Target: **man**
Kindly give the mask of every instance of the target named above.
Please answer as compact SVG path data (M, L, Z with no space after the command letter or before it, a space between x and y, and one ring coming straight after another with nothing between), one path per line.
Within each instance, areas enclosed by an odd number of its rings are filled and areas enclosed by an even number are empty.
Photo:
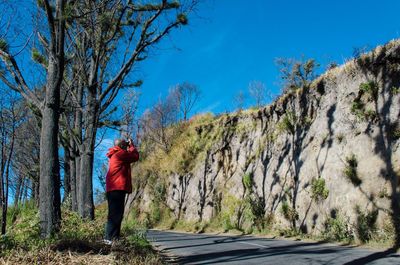
M108 217L105 234L105 243L110 245L112 241L118 239L120 235L121 223L123 218L125 198L126 194L132 192L131 173L131 169L130 164L139 160L139 154L131 139L127 141L122 139L116 139L114 143L115 146L109 149L107 156L109 159L109 168L106 177L106 195L108 203Z

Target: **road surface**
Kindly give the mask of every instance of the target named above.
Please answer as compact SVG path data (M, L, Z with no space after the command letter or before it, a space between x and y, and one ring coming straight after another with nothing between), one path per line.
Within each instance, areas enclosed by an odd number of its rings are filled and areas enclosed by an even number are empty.
M264 264L288 265L303 264L377 264L381 265L390 264L395 264L400 265L400 254L389 251L376 252L361 248L341 246L325 243L316 242L312 243L308 242L284 240L271 239L248 236L227 236L183 233L149 230L147 236L148 240L160 251L170 257L170 262L177 264L255 264L259 265Z

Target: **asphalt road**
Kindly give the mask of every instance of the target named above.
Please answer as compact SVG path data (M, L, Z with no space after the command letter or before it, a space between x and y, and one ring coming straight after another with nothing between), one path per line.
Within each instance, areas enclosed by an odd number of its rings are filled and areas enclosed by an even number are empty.
M400 265L400 254L389 251L376 252L361 248L342 246L317 242L312 243L308 242L271 239L248 236L227 236L170 232L153 230L149 230L147 236L148 240L158 249L163 253L171 257L170 262L180 264L255 264L259 265L264 264L281 264L285 265L304 264L396 264Z

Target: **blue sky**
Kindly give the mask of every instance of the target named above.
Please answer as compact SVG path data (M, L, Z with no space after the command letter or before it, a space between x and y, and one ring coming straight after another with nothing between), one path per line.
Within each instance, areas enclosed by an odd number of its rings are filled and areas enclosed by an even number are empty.
M315 58L322 66L326 66L329 62L334 61L340 64L352 56L354 49L366 46L371 48L400 36L398 13L400 9L400 0L387 0L375 1L371 0L303 1L288 0L284 1L252 0L214 0L201 4L195 17L191 16L188 26L173 33L169 39L163 42L156 53L140 66L139 70L143 77L141 108L144 109L152 105L160 95L165 95L171 86L187 81L198 85L202 91L202 99L198 106L197 112L210 111L217 113L234 110L233 97L241 90L247 90L249 81L260 80L275 93L279 93L279 72L274 60L278 57Z
M280 86L279 72L275 62L277 57L292 58L315 58L324 67L330 62L334 61L339 64L352 57L354 49L367 46L371 48L400 37L400 27L398 16L400 1L396 0L346 0L327 1L315 0L300 1L290 0L283 1L253 0L210 0L200 5L197 14L191 17L188 26L176 31L160 45L154 55L140 65L137 72L143 79L144 83L141 89L142 95L140 105L141 112L156 102L160 96L165 96L171 86L187 81L198 85L202 92L202 97L196 110L198 112L210 111L216 113L235 110L233 98L240 90L246 91L250 80L260 80L275 94L279 94ZM111 138L118 134L110 132L109 137L98 148L96 154L96 168L100 165L99 161L106 161L104 154L112 143ZM94 175L95 186L98 187L97 179ZM247 106L251 106L253 102L249 101Z
M366 46L371 48L395 38L400 38L400 26L398 15L400 8L400 0L339 0L333 1L311 0L283 0L279 1L263 0L205 0L198 8L197 14L189 17L189 25L173 33L159 45L158 49L148 60L144 61L134 73L144 80L141 90L142 94L140 105L141 112L155 103L159 97L167 94L170 87L186 81L197 85L202 91L202 97L196 110L198 112L210 111L216 113L235 110L233 98L240 90L246 91L250 80L260 80L275 94L279 94L279 72L274 60L279 57L288 58L315 58L323 67L333 61L340 64L352 57L354 49ZM112 144L112 140L118 133L110 131L97 149L94 176L95 187L99 188L97 173L102 162L106 161L104 154ZM29 58L30 53L20 55ZM250 100L247 106L251 106Z

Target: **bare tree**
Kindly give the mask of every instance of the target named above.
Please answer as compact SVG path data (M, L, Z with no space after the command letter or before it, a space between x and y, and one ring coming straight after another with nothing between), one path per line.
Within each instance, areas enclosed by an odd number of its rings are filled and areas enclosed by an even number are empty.
M181 6L178 2L163 0L140 3L133 1L106 0L92 1L43 0L37 1L39 17L44 18L46 29L34 36L36 46L40 42L40 50L32 49L32 58L43 67L46 81L41 93L24 79L24 72L15 58L19 53L12 50L6 41L0 40L0 79L12 89L19 92L28 102L32 110L41 117L40 166L40 215L41 235L47 237L59 229L61 217L60 172L58 152L59 122L61 114L63 128L68 132L68 137L61 142L65 149L69 152L70 192L77 209L82 217L94 219L93 188L93 161L96 137L98 128L104 125L111 112L110 108L121 89L137 86L140 82L133 79L130 73L137 63L147 58L153 47L168 35L172 30L188 23L187 15L197 4L197 0L187 0ZM121 121L109 121L114 125Z
M174 136L174 129L170 126L178 121L178 108L176 104L175 98L170 95L164 100L160 100L150 110L146 110L141 119L141 126L143 129L143 134L144 140L149 140L154 143L160 146L165 151L169 151L172 144L173 134Z
M18 104L18 99L14 93L2 93L3 97L0 103L1 110L0 111L0 145L1 150L0 165L0 199L2 211L1 226L1 232L3 235L6 233L8 204L10 176L11 161L15 150L16 128L21 121L23 112Z
M235 95L233 100L236 107L239 111L243 109L246 101L246 94L241 90Z
M199 101L201 93L200 89L195 85L187 82L184 82L184 83L176 85L176 86L172 88L169 95L176 99L177 103L176 103L179 109L180 113L181 116L184 121L187 121L189 115L193 109L196 103Z
M250 96L254 99L257 108L261 107L265 102L267 98L268 92L266 87L265 84L260 81L251 81L249 84L248 88Z
M31 198L36 202L37 206L39 202L39 174L40 152L40 127L38 123L38 118L27 112L24 121L16 128L15 150L11 165L16 179L15 181L14 196L14 205L17 207L22 198L24 189L28 186L31 190ZM25 106L24 110L28 109Z
M139 105L139 101L141 93L137 89L131 90L126 93L123 98L122 106L123 112L123 116L121 130L121 137L130 137L139 141L141 128L140 127L139 117L138 117L137 113ZM139 144L138 142L135 144Z
M5 41L0 48L0 58L7 71L0 75L0 79L9 87L13 90L19 92L41 115L40 180L40 204L39 202L41 235L44 237L48 237L54 232L59 230L61 217L60 198L60 181L58 151L58 140L61 84L63 79L64 65L64 47L66 16L64 13L68 0L43 0L38 2L38 11L46 18L47 32L43 34L38 33L38 37L46 53L46 80L44 97L40 98L28 84L12 52Z
M161 0L150 3L139 3L132 1L103 0L95 2L80 1L75 7L72 16L76 18L75 25L68 30L68 35L76 64L72 73L76 73L67 84L77 112L75 116L74 128L68 128L78 155L74 165L80 170L76 170L78 211L82 217L94 219L93 192L92 188L93 160L97 129L104 124L101 120L109 116L111 106L121 89L132 87L140 85L141 81L133 81L129 74L138 62L146 59L151 49L174 29L187 24L186 14L192 10L197 1L187 1L187 4L183 5L165 0ZM121 121L108 121L117 126Z

